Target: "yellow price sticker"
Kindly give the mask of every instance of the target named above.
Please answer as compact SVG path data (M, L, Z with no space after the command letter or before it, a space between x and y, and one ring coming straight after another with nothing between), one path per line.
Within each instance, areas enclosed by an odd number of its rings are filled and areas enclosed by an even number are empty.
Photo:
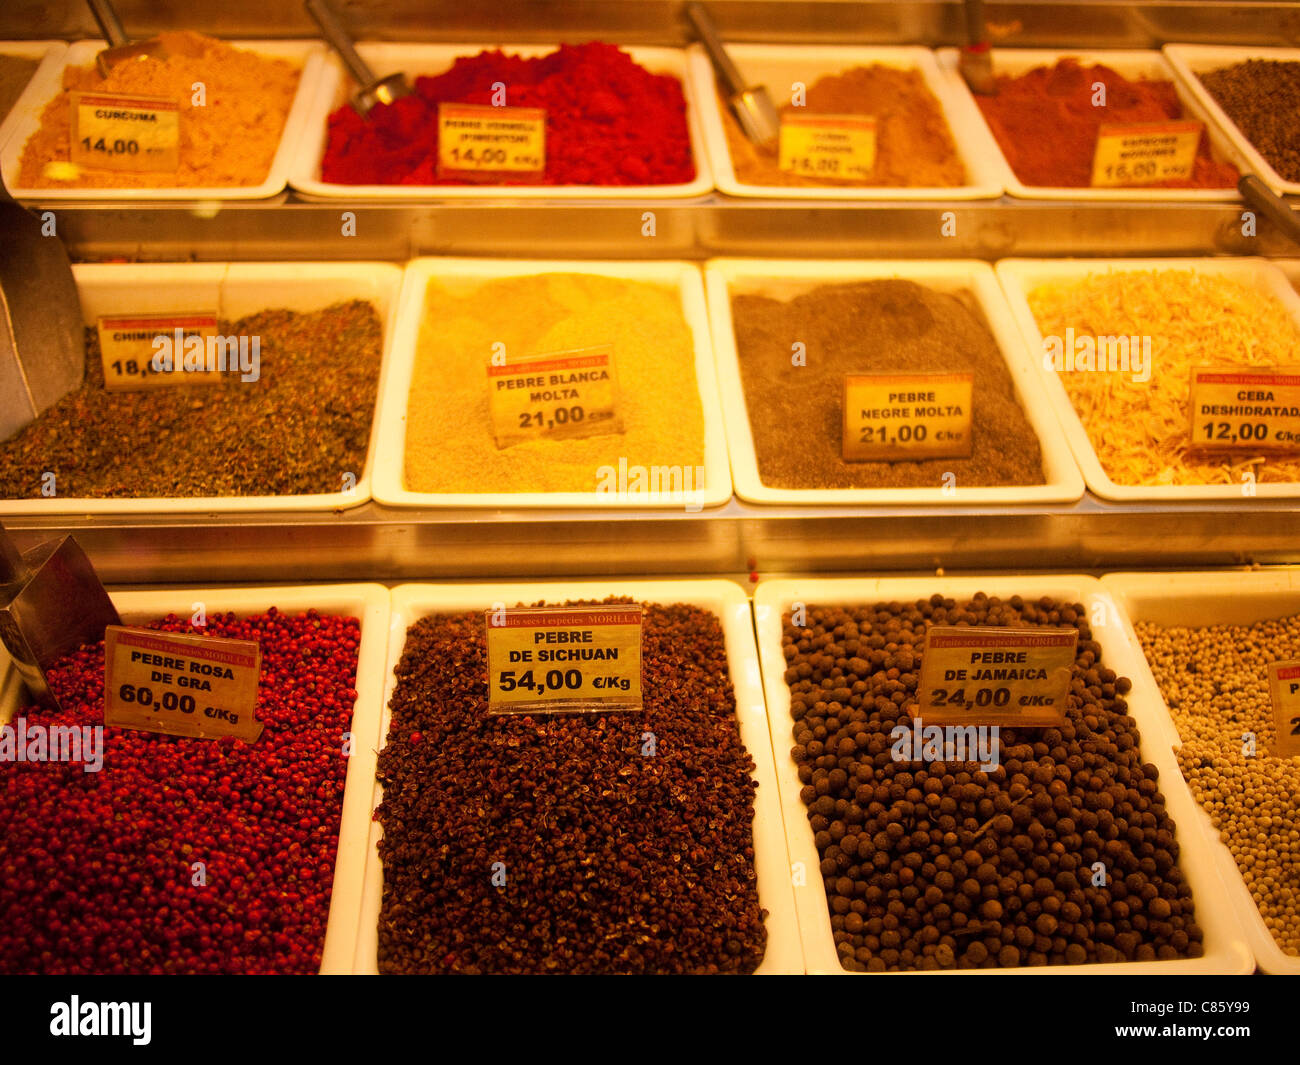
M174 171L179 167L180 105L174 100L162 97L112 95L96 93L71 93L70 159L73 163L85 166L128 171Z
M1203 127L1198 121L1170 121L1166 122L1125 124L1103 124L1099 130L1094 156L1091 183L1093 187L1126 187L1148 185L1174 180L1186 180L1191 177Z
M1228 450L1253 452L1300 452L1300 369L1260 368L1245 369L1231 366L1204 366L1192 368L1190 382L1190 448L1197 450Z
M1268 676L1277 733L1277 740L1269 753L1281 757L1292 757L1300 754L1300 661L1273 662L1268 668Z
M488 367L489 407L497 448L506 448L527 440L545 438L568 439L623 432L617 401L617 384L611 345L602 345L584 349L536 355Z
M499 608L486 610L490 713L577 712L592 710L637 710L643 706L641 644L644 611L641 605L616 604L576 607Z
M184 737L214 739L230 736L252 743L259 738L265 726L255 718L261 657L259 642L165 632L111 625L105 629L105 724Z
M220 371L184 371L183 359L174 357L177 352L183 356L187 343L197 339L206 351L208 337L218 337L218 319L214 313L190 313L182 314L135 315L98 318L97 329L106 391L146 390L196 383L215 383L223 377ZM165 350L173 353L171 370L155 368L155 358Z
M973 375L969 373L857 374L844 375L842 455L845 462L915 460L930 458L969 456L972 444L971 422Z
M933 724L1044 726L1065 723L1068 696L1077 650L1077 629L1055 629L937 626L927 630L918 685L916 715Z
M792 112L782 116L779 134L779 169L805 177L867 182L874 170L876 153L876 119L870 116L852 115L805 114Z
M469 180L489 180L499 176L542 175L545 169L546 153L546 113L545 109L500 107L443 103L438 107L438 172L440 176L457 176Z

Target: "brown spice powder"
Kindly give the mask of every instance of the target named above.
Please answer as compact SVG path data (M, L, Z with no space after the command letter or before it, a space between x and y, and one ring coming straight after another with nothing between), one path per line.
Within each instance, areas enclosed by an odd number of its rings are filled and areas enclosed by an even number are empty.
M875 116L877 124L875 169L867 180L810 178L780 170L776 154L759 149L743 134L725 103L721 104L728 147L738 182L756 185L801 187L824 186L950 187L963 185L967 177L939 102L929 90L921 73L876 64L821 78L807 90L805 107L783 107L782 114L854 114Z
M761 480L770 487L797 489L939 487L945 472L955 473L958 485L1041 485L1045 480L1038 440L1016 399L1010 374L993 337L973 306L973 296L943 294L904 279L824 285L786 301L763 295L736 295L731 303L743 385ZM914 461L845 463L842 458L842 384L845 373L972 372L972 456ZM799 341L806 346L806 366L792 365L792 345Z
M44 107L40 126L23 147L18 184L30 188L93 188L214 187L259 185L267 176L298 86L300 70L290 61L263 57L212 38L189 32L160 33L168 59L141 57L115 66L105 80L93 66L66 68L61 91ZM69 149L71 118L70 93L91 91L171 98L181 104L179 166L175 172L137 172L85 167L70 170ZM205 85L203 106L194 106L196 81ZM63 169L74 176L59 177Z

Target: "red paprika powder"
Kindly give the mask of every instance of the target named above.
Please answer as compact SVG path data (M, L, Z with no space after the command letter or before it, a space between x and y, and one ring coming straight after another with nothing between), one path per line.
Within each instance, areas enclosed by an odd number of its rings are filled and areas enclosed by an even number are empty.
M1183 110L1172 83L1164 80L1129 80L1105 65L1084 66L1075 58L1064 58L1053 67L1039 67L1019 76L997 76L998 95L974 97L1017 178L1027 186L1089 187L1099 127L1104 124L1156 122L1184 118ZM1240 174L1233 165L1212 159L1207 136L1202 133L1191 179L1160 182L1158 188L1234 188ZM1093 102L1101 98L1095 84L1104 85L1104 104Z
M502 179L499 184L604 185L683 184L695 179L682 85L674 76L649 73L615 45L596 42L564 46L542 57L524 58L494 50L459 59L441 75L417 77L412 95L375 108L366 120L346 105L329 116L327 144L321 166L323 181L340 184L464 185L458 177L438 176L438 103L494 104L494 83L506 85L506 105L546 110L546 169L540 178L530 175Z

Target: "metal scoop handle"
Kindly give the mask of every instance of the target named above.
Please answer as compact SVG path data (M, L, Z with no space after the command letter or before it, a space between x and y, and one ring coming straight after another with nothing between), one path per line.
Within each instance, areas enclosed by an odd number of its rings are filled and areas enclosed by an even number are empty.
M729 95L737 95L745 91L746 86L733 62L723 46L721 37L711 14L703 4L694 2L686 4L686 14L707 51L718 75L724 83Z
M105 40L112 47L117 47L131 43L115 10L109 0L86 0Z
M307 12L316 22L325 41L332 47L355 81L362 86L373 86L378 79L368 65L356 51L352 39L335 10L326 0L304 0L304 6Z

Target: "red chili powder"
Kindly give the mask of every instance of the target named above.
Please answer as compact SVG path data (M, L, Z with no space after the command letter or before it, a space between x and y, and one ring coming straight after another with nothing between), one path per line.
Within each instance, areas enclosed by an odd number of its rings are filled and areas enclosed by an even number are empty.
M438 138L437 107L440 102L492 105L494 83L505 83L507 106L546 109L546 169L540 180L531 176L505 179L499 184L604 185L681 184L695 179L682 86L673 76L652 74L636 64L629 55L611 44L594 43L561 46L557 51L537 58L521 58L495 50L457 59L451 68L438 76L416 78L413 94L388 105L378 105L366 121L345 105L329 115L327 145L322 161L322 180L340 184L464 185L458 177L439 178L437 171Z
M1016 176L1027 186L1089 187L1099 126L1105 123L1142 123L1184 118L1183 109L1171 82L1160 80L1131 81L1104 65L1082 66L1077 59L1064 58L1053 67L1039 67L1017 77L998 76L998 95L974 97ZM1239 174L1234 166L1211 158L1207 135L1202 134L1191 179L1160 182L1159 187L1206 188L1235 187ZM1105 84L1105 106L1094 106L1095 82Z

